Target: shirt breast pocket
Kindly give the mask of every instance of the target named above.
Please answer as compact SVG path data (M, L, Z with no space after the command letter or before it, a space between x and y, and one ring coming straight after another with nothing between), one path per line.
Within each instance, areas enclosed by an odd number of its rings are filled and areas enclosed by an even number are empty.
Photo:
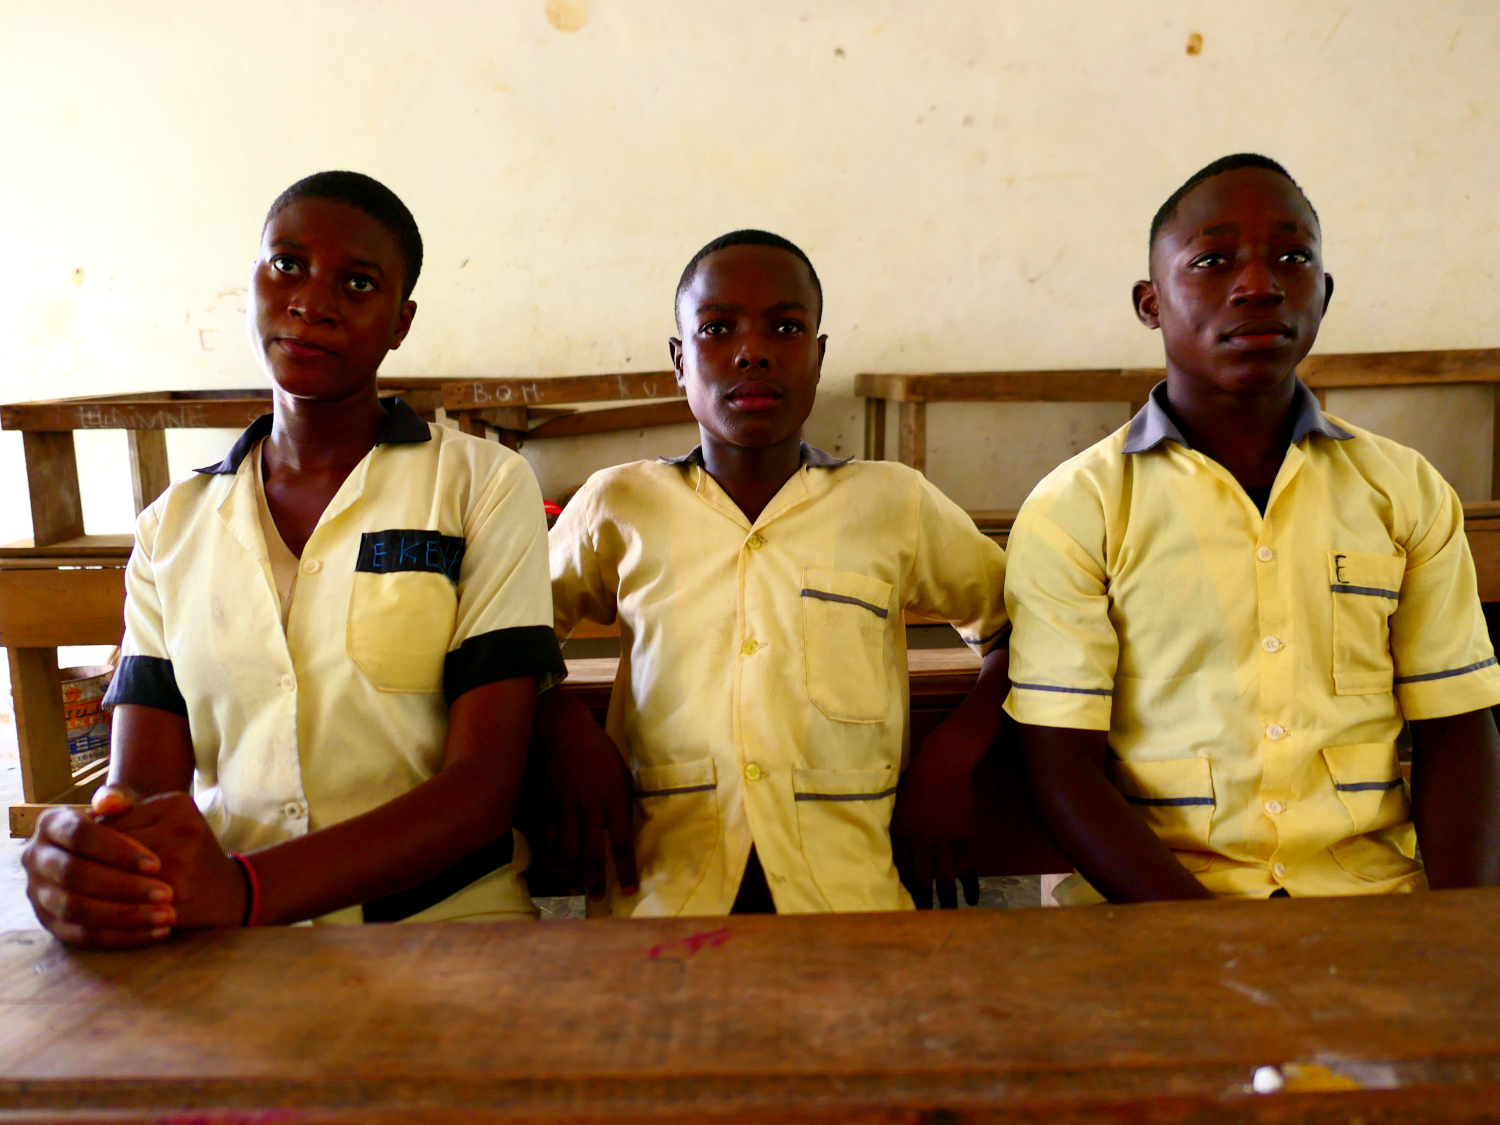
M445 662L456 624L457 608L456 580L463 552L463 540L424 530L395 530L363 534L351 594L346 641L348 655L380 691L430 693L442 691Z
M1332 669L1336 695L1352 695L1388 692L1393 689L1393 666L1389 641L1389 617L1397 607L1405 568L1405 557L1366 553L1329 551L1329 572L1333 622L1333 654Z
M889 704L888 664L889 622L894 592L893 585L868 576L822 568L805 569L801 594L807 689L810 701L824 716L835 721L872 723L886 720Z

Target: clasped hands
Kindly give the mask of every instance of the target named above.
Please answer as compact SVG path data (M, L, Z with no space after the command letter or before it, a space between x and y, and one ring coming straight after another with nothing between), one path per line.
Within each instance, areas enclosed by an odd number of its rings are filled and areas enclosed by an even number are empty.
M97 790L90 810L59 807L45 811L21 858L28 877L28 896L42 925L58 938L71 945L93 948L131 948L159 943L174 930L239 926L245 914L246 886L237 863L225 853L189 793L163 793L140 801L129 789L109 786Z

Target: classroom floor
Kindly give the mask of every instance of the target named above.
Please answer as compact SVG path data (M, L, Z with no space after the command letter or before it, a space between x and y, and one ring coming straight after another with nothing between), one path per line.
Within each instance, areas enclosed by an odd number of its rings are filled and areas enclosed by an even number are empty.
M37 924L25 895L25 880L20 865L20 853L25 841L9 839L8 829L0 833L0 931L35 928ZM16 731L10 700L8 662L0 661L0 809L23 800L16 742ZM981 879L980 906L992 908L1039 906L1039 878L1034 877L1004 877ZM584 900L580 898L539 898L543 919L571 919L584 917Z

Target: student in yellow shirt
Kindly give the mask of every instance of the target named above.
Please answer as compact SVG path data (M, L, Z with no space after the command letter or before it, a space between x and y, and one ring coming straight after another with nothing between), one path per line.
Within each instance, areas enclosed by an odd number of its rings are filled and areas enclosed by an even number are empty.
M1056 840L1078 867L1058 893L1068 902L1242 896L1363 894L1500 883L1500 742L1489 708L1500 702L1500 675L1483 620L1458 497L1426 460L1412 450L1324 414L1295 369L1312 346L1334 287L1323 266L1319 219L1286 170L1264 157L1239 154L1206 166L1168 199L1151 226L1150 279L1134 286L1137 316L1163 336L1168 377L1127 427L1057 468L1027 498L1010 538L1007 601L1015 624L1010 712L1019 721L1038 804ZM1413 749L1410 802L1398 764L1396 739L1409 722Z
M604 735L581 704L547 691L539 703L537 737L572 813L562 835L564 862L596 900L605 896L607 840L618 872L606 909L620 915L887 910L913 906L892 862L892 814L896 813L903 871L928 902L933 880L951 905L960 875L972 899L977 890L967 854L973 831L971 773L996 734L1005 687L1004 552L917 472L896 463L839 460L802 442L801 431L813 404L827 340L818 332L823 295L810 261L789 241L762 231L738 231L715 240L694 256L682 276L675 304L681 338L669 342L673 363L700 429L701 445L686 456L621 466L595 474L566 507L549 536L556 629L565 638L583 618L620 624L622 655ZM907 667L903 610L909 607L950 621L985 662L976 693L930 738L907 772ZM631 789L638 804L633 837L630 810Z
M343 923L534 916L524 880L527 848L508 828L525 757L538 676L564 671L552 630L540 492L526 462L502 447L421 421L400 399L377 397L376 370L410 329L423 246L410 212L387 187L354 172L327 172L299 181L280 196L267 217L251 284L251 333L274 385L274 413L253 422L225 459L174 485L141 515L128 572L124 656L105 702L115 707L110 786L95 797L95 816L60 808L45 813L24 855L29 894L40 922L65 942L102 948L149 944L177 929L318 921Z

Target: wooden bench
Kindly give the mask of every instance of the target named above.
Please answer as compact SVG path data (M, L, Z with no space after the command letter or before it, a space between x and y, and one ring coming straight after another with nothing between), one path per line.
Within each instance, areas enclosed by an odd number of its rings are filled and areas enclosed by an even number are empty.
M968 910L898 914L292 928L202 933L133 953L77 953L37 930L0 935L0 1102L5 1122L270 1121L327 1125L443 1125L534 1122L917 1123L1348 1125L1442 1125L1493 1121L1500 1098L1500 889L1334 899L1200 902L1055 910Z
M693 417L672 370L615 374L449 381L443 391L444 412L465 432L482 437L492 430L503 444L518 449L524 441L577 436L691 422ZM629 403L595 408L599 403Z

